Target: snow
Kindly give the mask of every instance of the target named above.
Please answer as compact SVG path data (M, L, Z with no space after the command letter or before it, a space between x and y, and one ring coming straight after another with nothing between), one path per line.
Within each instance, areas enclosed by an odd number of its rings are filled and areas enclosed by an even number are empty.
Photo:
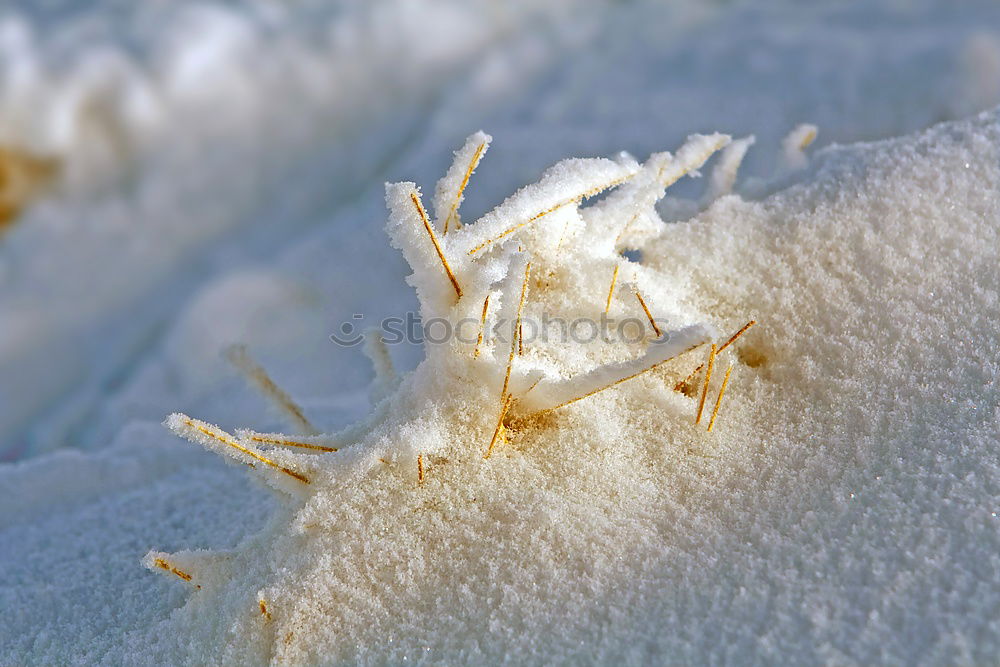
M486 3L387 2L376 5L347 2L305 14L261 5L242 8L186 3L160 8L154 2L106 19L121 32L93 43L78 24L33 29L16 11L0 21L0 51L10 51L0 70L0 143L57 162L60 172L55 195L37 204L5 237L0 252L0 319L17 323L0 333L0 437L13 438L29 453L54 449L98 407L106 388L160 330L198 284L242 261L253 261L325 216L328 209L380 177L384 164L406 146L433 98L443 92L473 54L488 53L502 32L524 22L536 22L540 30L562 13L561 8L496 10L496 21L481 21ZM95 356L105 361L97 367L86 361ZM130 47L133 41L144 44L136 55Z
M660 8L637 3L560 21L517 9L494 35L451 52L442 40L424 39L436 73L399 76L398 82L437 81L437 96L384 85L348 102L356 119L322 131L324 108L253 77L226 79L209 106L162 113L162 137L189 126L191 147L211 140L219 159L201 164L185 140L152 139L137 168L110 158L96 174L124 173L149 199L129 199L119 180L66 181L31 205L0 242L4 288L0 353L5 451L26 460L1 466L2 664L374 662L604 662L987 663L998 653L997 444L999 112L995 111L882 142L828 145L904 134L996 104L994 7L972 3L961 13L928 2L905 9L868 3L819 10L787 6ZM614 266L621 270L609 313L646 319L632 292L639 291L666 332L694 325L720 343L752 318L758 323L716 360L707 411L729 364L733 369L713 432L693 423L699 397L672 388L707 357L705 348L524 423L516 403L489 460L482 459L497 422L510 339L459 358L459 345L427 346L427 362L405 376L425 354L419 347L368 347L379 371L369 404L370 367L359 348L335 348L326 336L354 313L365 313L363 326L414 306L408 272L434 312L479 320L487 293L496 317L516 315L524 268L510 257L529 247L538 281L527 289L523 317L537 320L539 304L570 316L603 311ZM340 450L316 454L255 444L253 451L310 480L308 485L199 431L207 444L257 467L227 466L158 426L177 410L219 424L241 442L280 437L284 419L220 360L220 351L239 341L327 436L298 439ZM513 363L509 388L523 403L624 378L665 339L620 346L527 345ZM459 301L425 232L394 241L412 261L407 269L383 232L382 180L431 179L448 172L429 206L445 257L458 256L548 206L563 205L453 269L466 294ZM679 180L656 211L643 210L632 237L595 234L631 220L630 186L681 156L685 135L718 130L739 138L708 163L711 181ZM190 83L196 60L239 63L262 47L251 9L235 5L206 12L202 46L177 56ZM463 192L461 230L444 233L442 215L471 159L465 136L481 127L495 138ZM468 223L558 161L575 155L613 157L565 162L558 187L523 190L478 223ZM356 10L329 19L355 46L385 21ZM321 120L248 139L283 122L237 121L243 113L290 119L312 107ZM632 180L577 207L586 173ZM407 25L442 28L466 14L442 2L440 12L408 14ZM73 147L60 159L87 175L101 151ZM41 54L59 27L42 26L39 47L13 29L20 53ZM390 30L358 63L392 62ZM264 176L249 173L270 150L283 166ZM323 61L288 45L287 68ZM67 145L38 129L32 148ZM802 149L805 120L819 127L817 142ZM614 256L615 243L638 251L641 263ZM280 20L273 33L293 42L298 29ZM191 583L162 569L157 558L192 577ZM98 273L123 285L98 289ZM191 215L157 213L164 202ZM385 99L384 115L365 113ZM184 95L208 94L193 82Z

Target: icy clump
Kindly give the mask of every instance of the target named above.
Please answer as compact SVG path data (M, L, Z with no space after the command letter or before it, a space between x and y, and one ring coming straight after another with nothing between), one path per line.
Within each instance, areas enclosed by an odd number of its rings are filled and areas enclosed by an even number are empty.
M990 623L1000 596L997 568L983 570L999 546L989 516L997 440L998 246L1000 122L993 111L969 122L943 125L912 138L824 151L798 184L757 203L726 195L688 223L655 226L661 175L697 168L726 138L696 137L674 157L658 153L641 166L626 160L565 162L477 222L445 235L439 218L431 221L413 184L387 186L391 236L409 260L425 316L528 323L548 313L633 315L672 334L629 342L556 345L518 336L428 346L426 359L361 424L329 437L228 432L180 414L168 418L170 428L244 465L276 490L283 503L267 528L232 551L150 552L145 563L193 589L185 606L126 641L129 661L301 663L517 659L676 660L795 657L802 661L981 659L998 649ZM724 365L734 369L720 420L710 435L694 418L699 396L676 391L707 355L683 353L699 342L723 343L751 317L759 323L717 358L709 397L715 398ZM642 251L641 264L622 259L622 230L636 219L642 232L626 243ZM598 203L581 206L597 184L621 185Z

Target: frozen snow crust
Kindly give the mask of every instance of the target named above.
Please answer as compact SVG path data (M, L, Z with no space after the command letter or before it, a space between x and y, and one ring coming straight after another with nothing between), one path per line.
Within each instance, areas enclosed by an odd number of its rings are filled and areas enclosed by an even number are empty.
M478 312L487 293L496 308L528 315L542 306L563 312L604 309L611 267L620 262L621 278L610 308L635 311L638 290L671 337L620 347L490 347L479 354L459 344L435 347L364 422L340 434L298 439L340 451L293 454L291 448L268 448L250 431L227 436L272 462L248 459L209 426L177 414L167 425L242 464L275 490L279 503L265 527L230 550L150 553L146 564L167 571L168 606L120 607L134 629L125 639L111 626L80 647L46 639L59 630L59 612L31 636L11 634L9 660L112 660L134 664L536 661L983 662L1000 650L996 622L1000 591L996 515L998 424L997 357L1000 120L996 111L903 139L823 150L790 186L756 202L725 194L687 222L659 222L647 194L666 164L694 167L727 138L697 136L674 156L656 154L642 166L629 159L567 161L484 218L486 238L536 204L569 201L496 243L481 259L448 263L463 294L460 299L425 231L413 184L388 186L389 234L408 259L424 313ZM551 396L573 397L574 379L623 379L631 359L659 361L704 339L722 343L751 317L759 322L717 359L712 396L725 366L735 367L714 431L693 424L698 400L673 388L705 358L704 347L565 406ZM177 500L148 518L180 517L197 533L220 522L204 473L159 481ZM447 259L456 248L476 247L477 222L444 236L441 210L425 212ZM589 181L623 184L593 205L568 195L596 189ZM5 550L30 540L42 527L13 526L4 535ZM494 438L504 388L513 399L500 439ZM617 239L617 225L639 214L638 232ZM101 501L107 517L128 499L122 494ZM641 264L619 258L621 247L641 248ZM447 178L434 199L449 201ZM672 340L686 344L654 358ZM530 407L533 390L548 398Z

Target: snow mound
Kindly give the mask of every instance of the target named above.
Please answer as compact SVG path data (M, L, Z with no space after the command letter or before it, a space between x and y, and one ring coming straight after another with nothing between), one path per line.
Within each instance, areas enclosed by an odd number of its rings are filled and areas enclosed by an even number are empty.
M564 161L476 222L444 233L451 207L435 203L433 220L412 182L387 186L390 236L410 264L423 316L504 334L426 344L426 359L403 379L381 378L392 390L364 422L336 435L300 436L227 431L178 413L167 420L169 428L233 460L273 489L281 504L264 530L229 551L150 552L145 563L192 590L186 604L113 649L133 663L278 663L524 660L679 661L742 659L847 662L984 659L996 652L995 612L1000 600L995 499L999 414L997 389L1000 117L992 111L968 122L941 125L911 138L826 150L792 177L800 182L757 202L726 194L686 223L664 224L653 206L665 187L727 143L726 136L695 136L674 156L656 153L642 166L629 159ZM549 316L598 319L602 313L647 327L641 337L566 342L523 333ZM437 188L438 198L461 197L453 168ZM470 174L482 152L466 146L455 155ZM616 188L594 204L581 203L608 186ZM625 249L641 251L641 263L621 256Z

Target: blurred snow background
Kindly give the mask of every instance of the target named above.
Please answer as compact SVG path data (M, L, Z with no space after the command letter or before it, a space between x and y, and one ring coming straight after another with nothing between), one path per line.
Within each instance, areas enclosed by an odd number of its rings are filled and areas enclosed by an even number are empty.
M244 340L305 399L361 389L369 372L359 354L332 346L326 336L356 312L372 323L413 305L400 280L402 262L383 240L381 182L396 178L433 178L464 136L482 127L497 139L469 198L469 213L482 212L560 157L630 151L639 156L676 145L690 132L716 130L757 137L742 174L768 177L774 168L780 137L801 121L820 126L819 145L892 136L972 113L1000 101L1000 9L993 3L868 2L813 5L794 3L678 3L308 2L261 1L256 3L120 2L7 4L0 22L0 145L57 161L59 173L49 188L26 208L0 241L0 453L8 462L62 447L103 447L128 421L198 404L226 377L217 355L221 344ZM340 403L314 406L335 423L345 417Z
M173 385L197 385L216 374L199 363L216 355L202 335L225 339L269 340L278 347L293 347L288 318L273 310L256 323L247 309L265 311L277 301L321 309L335 319L351 307L325 289L310 296L309 284L255 261L275 257L314 227L340 227L340 237L359 243L350 228L379 232L374 220L333 221L337 214L382 178L425 133L429 114L482 68L479 62L504 44L523 43L512 62L526 77L559 45L554 25L561 9L497 8L493 3L345 2L323 9L266 2L243 7L182 3L121 4L71 12L11 12L0 23L0 143L57 161L60 173L49 194L23 214L0 244L0 435L8 459L61 447L95 444L94 430L104 403L141 370L155 348L187 356ZM360 251L327 256L337 283L371 261ZM325 341L324 324L312 322L299 334ZM247 269L255 275L242 289L225 275ZM486 79L481 86L498 92L505 83ZM526 23L536 27L525 37L518 28ZM98 441L122 424L108 424ZM178 333L171 344L173 322L181 323Z
M56 161L58 174L0 236L0 457L22 463L2 466L0 559L12 584L2 590L3 609L30 609L26 623L7 633L25 655L63 655L58 647L104 636L177 604L182 596L152 580L136 563L148 546L224 546L251 532L264 500L220 463L175 442L157 426L165 414L177 410L266 430L279 425L218 357L225 344L243 341L320 426L339 427L365 411L369 364L357 350L335 347L327 336L358 312L368 324L414 307L402 261L383 236L382 181L413 179L429 189L467 133L483 128L496 138L467 194L467 218L480 214L560 157L672 149L693 131L757 135L742 176L769 177L776 169L781 137L801 121L820 126L817 146L899 135L1000 104L1000 7L991 1L798 3L792 2L523 2L396 0L377 2L34 2L22 1L0 9L0 147ZM177 519L190 509L190 488L212 487L212 513L191 525ZM416 362L415 350L393 350L403 368ZM680 191L695 196L703 183L691 181ZM73 577L82 565L94 581Z

